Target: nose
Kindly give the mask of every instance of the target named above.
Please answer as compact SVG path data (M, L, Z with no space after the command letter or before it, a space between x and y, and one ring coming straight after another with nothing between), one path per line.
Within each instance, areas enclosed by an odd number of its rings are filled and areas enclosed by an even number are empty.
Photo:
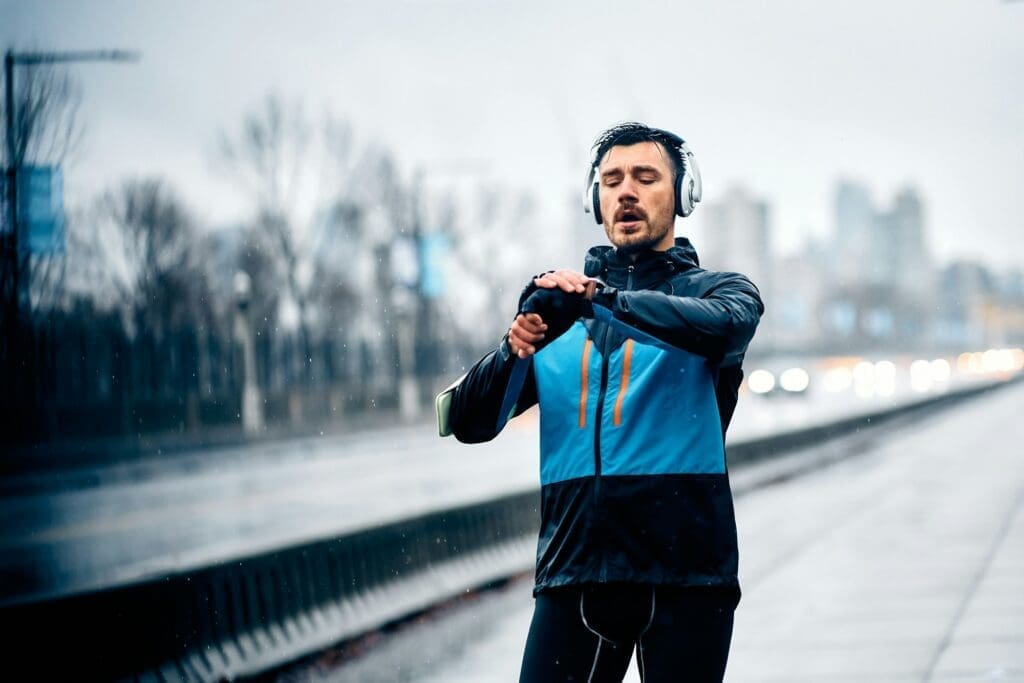
M635 181L627 176L620 183L617 188L617 201L620 203L631 203L637 201Z

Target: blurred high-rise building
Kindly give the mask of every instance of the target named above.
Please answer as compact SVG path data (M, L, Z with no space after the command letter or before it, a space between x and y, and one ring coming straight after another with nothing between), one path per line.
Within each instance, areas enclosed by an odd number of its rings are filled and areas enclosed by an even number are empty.
M932 288L932 268L925 237L923 207L915 188L905 188L897 194L890 209L879 214L876 226L876 237L875 242L878 246L873 257L879 267L879 282L889 285L912 297L924 297Z
M719 201L700 206L703 222L703 243L698 250L702 267L716 270L740 272L747 276L758 286L765 301L773 299L773 260L769 224L770 211L768 202L755 197L743 187L733 186ZM767 311L759 331L759 341L763 346L772 344L777 320L771 312L771 307L767 306Z
M835 231L833 256L834 260L834 272L840 285L851 285L857 283L869 283L875 280L878 272L873 259L873 246L876 241L876 211L868 191L863 185L847 180L839 180L834 193L834 209Z
M935 302L936 314L934 335L939 342L951 348L968 350L1024 344L1024 291L1021 286L1021 270L1013 269L1004 274L997 274L980 262L962 259L949 264L940 271Z
M769 223L769 206L766 201L756 198L742 187L732 187L721 200L700 207L704 219L703 243L700 253L701 265L709 269L740 272L746 275L764 292L770 290L772 285L772 259Z
M833 259L838 286L859 288L877 286L892 287L905 294L917 294L931 289L932 268L927 245L923 205L917 191L911 187L905 188L898 193L888 209L877 210L866 187L848 180L839 180L834 195L835 224Z
M939 276L936 304L938 311L935 323L935 336L941 343L960 348L978 348L987 343L983 312L996 295L996 283L994 275L982 263L966 260L957 260L944 267Z
M774 328L774 346L780 350L803 351L820 347L822 338L822 303L827 291L826 284L830 275L829 254L825 244L809 240L798 253L776 259L776 269L774 293L770 309L776 324Z
M923 203L914 188L905 188L898 193L889 208L877 209L867 188L850 180L839 180L834 193L835 228L830 265L833 276L823 305L823 318L826 322L826 334L838 344L852 349L878 347L919 347L925 344L934 311L929 302L934 290L934 276L927 245Z

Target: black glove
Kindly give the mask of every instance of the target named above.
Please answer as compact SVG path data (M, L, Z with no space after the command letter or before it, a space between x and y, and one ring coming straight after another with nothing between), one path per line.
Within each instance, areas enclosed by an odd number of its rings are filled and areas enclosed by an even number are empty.
M569 329L578 318L586 316L592 316L592 308L590 302L581 294L565 292L559 288L538 288L527 296L520 307L520 313L535 313L539 314L548 327L545 333L545 338L534 346L538 350L555 339Z

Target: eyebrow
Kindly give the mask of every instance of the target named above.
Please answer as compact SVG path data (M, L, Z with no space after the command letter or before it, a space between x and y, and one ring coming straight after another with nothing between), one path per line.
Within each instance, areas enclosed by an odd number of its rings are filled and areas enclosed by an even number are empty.
M643 164L632 166L631 173L637 173L652 172L661 175L661 171L655 166ZM601 173L599 177L604 178L615 175L622 175L623 173L621 168L616 167L607 170Z

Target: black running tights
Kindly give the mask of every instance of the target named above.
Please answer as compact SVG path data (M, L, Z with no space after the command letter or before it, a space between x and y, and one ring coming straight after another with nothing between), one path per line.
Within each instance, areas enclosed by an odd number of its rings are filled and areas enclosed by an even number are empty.
M641 680L645 683L680 682L720 682L724 676L733 626L733 615L737 600L731 592L628 584L602 584L548 590L537 595L520 676L520 683L621 682L635 647Z

